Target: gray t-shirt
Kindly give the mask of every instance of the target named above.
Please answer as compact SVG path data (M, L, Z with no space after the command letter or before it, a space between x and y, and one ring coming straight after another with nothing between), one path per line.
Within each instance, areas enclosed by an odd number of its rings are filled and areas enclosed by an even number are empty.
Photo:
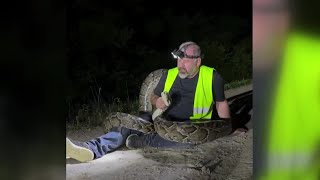
M195 77L191 78L181 79L178 75L174 82L169 93L172 99L172 103L170 107L166 111L164 114L166 118L179 121L188 120L191 115L192 117L193 111L193 106L196 87L199 75L199 72ZM214 98L214 101L225 101L224 88L224 81L220 74L216 71L213 71L214 76L213 81L213 86L212 90ZM154 94L161 97L161 92L164 90L164 86L167 75L167 72L160 78L159 82L154 90Z

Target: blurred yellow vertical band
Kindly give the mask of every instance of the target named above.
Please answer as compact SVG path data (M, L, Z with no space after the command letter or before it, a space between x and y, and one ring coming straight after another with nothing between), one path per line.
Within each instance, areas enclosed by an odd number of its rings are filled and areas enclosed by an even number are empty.
M320 136L320 39L314 36L307 35L300 32L295 32L288 36L287 44L279 78L272 106L271 117L268 128L268 149L267 167L262 179L283 180L291 179L315 180L319 178L320 170L319 158Z

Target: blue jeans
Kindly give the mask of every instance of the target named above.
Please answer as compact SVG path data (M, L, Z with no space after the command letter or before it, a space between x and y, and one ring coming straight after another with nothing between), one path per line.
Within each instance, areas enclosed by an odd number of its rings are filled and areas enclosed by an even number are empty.
M101 157L108 153L109 153L118 149L124 145L127 138L130 134L136 134L140 136L146 145L151 147L176 148L186 148L191 147L194 145L175 142L164 139L156 133L146 134L144 134L138 131L129 129L124 127L113 127L110 132L99 137L86 142L94 153L94 158L96 159Z

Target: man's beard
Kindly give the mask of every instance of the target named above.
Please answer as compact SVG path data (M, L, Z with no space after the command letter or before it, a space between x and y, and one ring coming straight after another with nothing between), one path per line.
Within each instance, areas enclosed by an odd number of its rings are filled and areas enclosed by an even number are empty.
M189 73L184 69L179 69L179 77L182 79L184 79L188 77L189 75Z
M191 72L188 72L184 69L179 69L179 76L181 79L185 79L189 77L191 77L195 74L197 70L196 67L193 68L189 71Z
M189 75L189 74L185 72L183 73L179 72L179 77L182 79L184 79L188 77Z

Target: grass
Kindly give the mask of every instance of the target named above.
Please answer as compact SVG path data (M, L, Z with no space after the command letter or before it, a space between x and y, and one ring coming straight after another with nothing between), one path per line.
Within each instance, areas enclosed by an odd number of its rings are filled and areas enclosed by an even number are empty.
M101 100L101 96L99 102L97 101L93 101L87 104L83 104L80 108L75 108L71 106L70 105L69 115L70 113L74 114L68 116L70 117L66 123L66 129L67 131L72 130L77 130L83 128L90 128L100 126L106 117L112 112L123 112L131 114L136 114L138 113L139 103L138 99L129 101L122 101L118 98L115 98L112 103L106 103L105 101Z
M122 112L132 114L138 114L139 104L138 99L122 101L118 98L116 98L110 103L106 103L101 96L100 91L97 91L94 95L92 100L88 104L84 104L77 108L69 104L69 118L66 122L66 130L68 131L73 130L77 130L83 128L90 128L100 126L106 117L112 112ZM246 85L251 83L251 79L246 79L242 80L233 81L229 83L225 84L225 90L236 88L241 86Z
M239 80L233 81L229 83L225 84L225 90L231 89L239 87L250 84L251 82L252 84L252 79L242 79L244 80Z

